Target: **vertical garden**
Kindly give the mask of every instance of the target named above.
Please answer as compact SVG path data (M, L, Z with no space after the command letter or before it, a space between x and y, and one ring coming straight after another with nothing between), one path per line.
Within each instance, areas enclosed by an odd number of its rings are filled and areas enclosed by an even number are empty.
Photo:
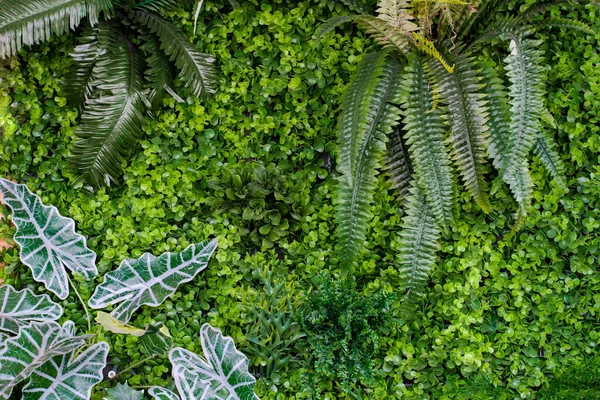
M241 399L600 399L600 273L597 260L600 249L600 9L593 1L423 0L360 1L3 0L0 9L0 399Z

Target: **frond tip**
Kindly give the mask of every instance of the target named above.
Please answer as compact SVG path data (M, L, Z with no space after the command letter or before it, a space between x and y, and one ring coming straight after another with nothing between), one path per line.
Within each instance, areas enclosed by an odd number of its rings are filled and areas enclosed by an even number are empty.
M436 48L434 43L429 40L421 34L416 32L411 32L417 49L435 59L450 73L454 73L454 65L450 66L441 54Z

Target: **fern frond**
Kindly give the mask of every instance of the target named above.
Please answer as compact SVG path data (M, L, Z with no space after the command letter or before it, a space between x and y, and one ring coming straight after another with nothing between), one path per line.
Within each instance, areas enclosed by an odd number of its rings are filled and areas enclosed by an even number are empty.
M405 137L409 150L418 186L422 189L424 194L439 225L446 227L452 224L453 189L454 183L450 166L451 162L444 143L444 136L447 128L439 108L432 110L433 101L431 88L424 71L422 58L416 54L412 54L409 58L409 63L405 70L402 86L403 90L403 108Z
M366 4L364 3L360 0L336 0L333 2L338 2L344 5L349 8L349 9L362 15L368 15L372 13L372 9Z
M485 170L485 155L488 145L487 123L488 119L479 78L472 59L463 54L454 59L456 67L454 73L449 73L436 62L429 63L431 72L438 84L441 96L448 108L452 128L448 141L452 148L452 158L462 177L466 187L482 210L487 213L491 208L487 194L487 184L484 176Z
M374 53L366 56L361 62L353 77L342 103L342 113L339 121L338 138L340 155L338 167L342 174L339 179L337 200L338 210L335 219L338 225L338 234L340 249L340 260L343 268L349 269L354 266L366 238L366 232L371 216L371 205L377 182L376 177L378 168L384 156L386 137L399 120L399 109L391 103L398 103L398 83L401 67L396 61L388 57L386 53Z
M132 8L137 9L141 9L149 11L160 12L160 11L167 12L171 12L176 11L182 8L185 8L193 3L193 0L144 0L137 4Z
M408 194L410 188L410 184L413 179L413 173L408 150L408 146L404 142L402 137L403 131L400 126L396 126L388 136L389 140L387 147L387 160L384 168L387 172L391 186L397 191L399 201L403 201Z
M508 102L508 95L502 81L498 76L496 67L483 64L481 64L482 70L481 74L485 83L481 88L481 92L485 94L485 98L488 108L488 156L492 159L494 167L500 171L506 159L507 147L510 135L510 108Z
M174 86L172 66L164 53L160 48L160 43L154 35L149 35L142 31L141 36L145 43L139 48L144 52L146 63L148 67L145 72L148 92L146 97L151 106L152 110L158 110L166 93L172 94L180 102L184 101L175 94Z
M12 56L24 45L36 44L48 40L51 36L65 33L77 27L83 18L86 17L93 26L98 22L99 13L112 9L112 2L108 0L34 0L30 1L18 0L3 0L0 6L0 59Z
M364 30L374 40L380 45L385 48L389 48L397 50L402 54L408 54L411 49L411 37L409 32L404 31L402 27L393 26L382 20L376 17L366 16L361 16L356 19L358 26Z
M564 28L570 30L580 31L591 35L595 35L595 31L586 24L576 20L566 18L550 16L542 20L533 22L532 24L537 27L545 27Z
M544 12L550 8L559 5L569 3L569 0L536 0L536 2L531 5L528 9L519 15L519 19L523 20L527 19L528 20L535 16Z
M428 203L421 189L417 186L411 189L412 194L409 198L406 213L402 222L402 229L399 235L399 247L397 261L401 282L400 289L408 291L408 297L413 298L422 294L431 270L435 264L437 247L440 236L440 229L432 211L432 207Z
M415 32L411 32L417 49L435 59L450 73L454 73L454 65L450 66L441 54L436 48L434 43L429 40L419 33Z
M84 103L92 96L94 79L93 76L93 70L99 56L108 51L98 44L97 33L93 28L87 27L76 39L78 43L74 48L71 53L72 60L70 69L64 80L63 92L69 101L80 110Z
M475 41L477 33L483 30L491 24L493 24L494 18L497 14L500 7L506 4L506 0L489 0L482 2L481 6L475 14L469 18L461 25L458 37L458 41L468 45Z
M538 157L555 181L566 193L568 190L564 176L565 169L561 158L556 149L557 146L553 139L544 134L539 131L534 148L534 154L538 156Z
M98 40L109 50L100 56L97 62L97 71L96 82L99 95L89 100L85 105L79 127L76 133L77 139L72 148L71 164L84 181L93 187L109 186L112 182L116 182L122 170L121 164L137 139L141 134L141 126L143 122L142 108L143 104L141 93L143 89L143 60L127 37L116 27L101 22L98 26Z
M217 79L216 72L213 64L215 60L211 55L199 52L191 43L189 38L178 28L161 17L151 12L144 10L131 11L131 16L134 21L147 28L151 33L156 34L161 43L161 48L164 52L177 67L181 71L180 76L195 96L204 97L210 93L214 93Z
M347 22L354 20L357 16L336 16L329 19L323 23L319 25L315 32L313 36L317 41L320 41L324 35L332 31L339 26Z
M406 0L379 0L377 11L377 18L385 22L395 29L405 33L414 31L418 29L418 27L414 22L414 18L409 9L410 5L410 1Z

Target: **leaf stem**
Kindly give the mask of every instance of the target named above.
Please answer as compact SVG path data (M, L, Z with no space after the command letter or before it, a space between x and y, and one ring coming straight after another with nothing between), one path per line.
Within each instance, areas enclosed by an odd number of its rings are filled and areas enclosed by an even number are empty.
M154 358L154 355L151 355L133 364L127 368L117 373L112 379L114 379L118 377L120 375L131 370L140 365L153 358Z
M89 311L79 292L73 283L71 279L68 274L66 274L69 282L71 286L75 292L85 311L87 320L88 328L88 332L91 332L91 323Z

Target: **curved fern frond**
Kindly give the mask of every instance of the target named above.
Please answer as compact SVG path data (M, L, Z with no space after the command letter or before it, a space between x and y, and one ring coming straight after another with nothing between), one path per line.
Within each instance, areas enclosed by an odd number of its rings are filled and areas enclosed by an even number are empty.
M368 15L372 13L372 9L366 4L360 0L337 0L333 3L338 2L342 4L351 10L360 14L364 15Z
M515 215L515 222L511 231L511 235L509 237L517 233L522 227L526 221L526 218L531 208L531 200L533 189L533 182L529 170L526 164L510 172L506 179L508 180L512 191L518 204L518 209Z
M485 27L490 24L500 7L508 2L505 0L488 0L483 2L474 15L466 19L459 29L458 40L465 44L471 44L475 37L474 33L477 33Z
M559 5L569 3L569 0L536 0L536 2L531 5L528 9L519 15L519 18L522 20L526 19L528 20L535 16L544 12L550 8Z
M131 12L131 16L134 21L149 29L150 32L157 35L161 43L160 47L181 72L180 76L195 96L204 97L210 93L214 93L217 79L216 72L213 65L214 59L211 55L199 52L191 43L189 38L178 28L163 18L151 12L144 10L136 10Z
M411 49L411 44L412 40L410 35L410 31L405 31L400 27L393 26L382 20L376 17L366 16L359 16L356 20L358 26L364 30L374 40L383 47L397 50L402 54L408 54Z
M391 103L398 103L398 83L401 67L396 61L388 57L386 53L374 53L366 56L360 63L343 100L342 109L338 130L338 137L340 156L339 169L342 174L339 179L337 200L338 208L335 219L338 225L338 235L340 247L340 259L342 267L348 269L354 266L364 243L371 214L371 205L374 191L377 185L377 171L385 153L386 136L399 121L399 109Z
M3 0L0 7L0 59L12 56L24 45L36 44L48 40L51 36L65 33L78 26L82 18L86 17L93 26L98 22L99 13L112 9L112 2L108 0L35 0L31 1L17 0Z
M410 184L413 179L413 173L407 146L402 137L403 131L400 126L396 126L388 136L389 141L387 147L387 160L384 168L387 172L391 186L397 192L399 201L403 201L407 197L410 188Z
M409 291L407 298L411 299L422 294L431 270L435 263L437 247L440 236L440 229L431 208L418 186L411 189L412 194L409 198L406 213L402 222L402 229L399 235L399 247L397 259L397 263L401 280L400 289Z
M480 81L472 59L463 54L454 59L456 67L454 73L449 73L436 62L429 63L431 71L437 82L441 96L448 108L452 128L448 141L452 148L452 158L462 177L466 187L482 210L487 213L491 208L487 194L487 184L484 176L485 170L485 154L487 150L487 112L483 98Z
M139 48L144 52L146 63L148 67L145 72L148 92L146 97L151 106L152 110L157 110L160 106L163 99L166 93L172 94L178 102L183 102L183 99L179 98L175 92L174 87L172 66L164 53L160 48L160 44L155 36L142 33L142 37L144 44Z
M538 157L555 181L566 193L568 190L564 176L565 169L561 158L556 149L557 145L552 139L539 131L534 148L534 154L538 156Z
M570 30L574 30L583 32L591 35L595 35L595 31L586 24L576 20L566 18L550 16L540 21L533 22L533 25L537 27L545 27L564 28Z
M410 1L406 0L379 0L377 11L377 18L385 22L396 29L406 33L414 31L418 29L418 27L414 22L414 18L409 9L410 5Z
M169 12L176 11L182 8L184 8L192 4L194 0L144 0L137 4L132 8L137 9L142 9L150 11L158 12L162 11L165 12Z
M98 39L109 50L97 60L98 73L96 80L99 95L89 100L85 106L78 130L76 131L77 139L72 148L71 164L84 181L93 187L109 186L112 182L116 182L122 170L121 165L125 157L130 151L137 138L141 135L141 126L143 122L142 108L143 102L141 93L143 89L143 60L127 37L118 28L102 22L98 27Z
M452 73L454 72L454 65L450 66L441 54L436 48L434 43L429 40L419 33L415 32L411 32L417 49L435 59L445 68L447 72Z
M452 224L453 189L454 183L450 166L451 162L443 141L447 127L444 122L440 108L433 109L432 90L424 72L422 59L416 54L412 54L409 58L409 63L405 70L402 86L403 90L402 94L405 136L412 162L418 186L422 189L424 194L439 225L447 227Z
M320 41L324 35L332 31L339 26L347 22L354 20L357 16L336 16L329 19L320 25L318 27L315 32L313 36L317 41Z

